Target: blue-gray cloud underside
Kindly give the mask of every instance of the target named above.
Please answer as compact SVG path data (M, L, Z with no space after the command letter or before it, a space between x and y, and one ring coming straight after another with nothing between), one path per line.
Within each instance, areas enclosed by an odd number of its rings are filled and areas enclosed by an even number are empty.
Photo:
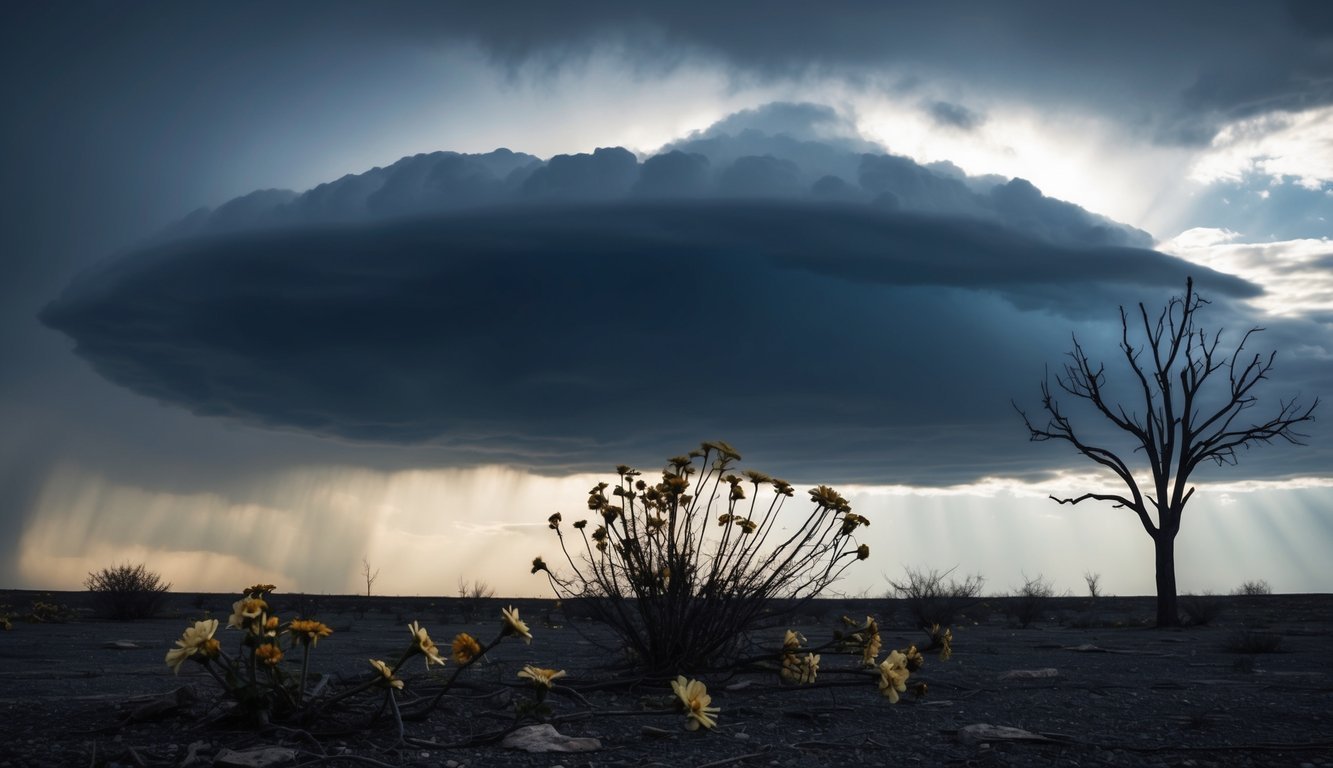
M765 469L833 481L952 483L990 474L1038 472L1052 453L1028 450L1008 400L1032 394L1045 361L1058 361L1073 323L1114 317L1115 305L1178 292L1188 273L1215 298L1254 296L1255 286L1146 249L1057 245L976 219L879 210L860 205L715 200L522 207L335 226L312 226L202 237L152 246L84 274L43 311L42 320L76 340L77 351L104 376L139 393L206 415L360 441L434 444L462 463L508 462L544 470L600 469L617 460L651 463L706 438L725 438L769 458Z

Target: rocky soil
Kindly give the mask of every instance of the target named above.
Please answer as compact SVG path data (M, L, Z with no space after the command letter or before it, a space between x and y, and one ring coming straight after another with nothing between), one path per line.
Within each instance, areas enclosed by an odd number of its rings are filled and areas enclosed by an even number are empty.
M266 749L275 766L753 766L862 765L1333 766L1333 595L1223 597L1209 626L1160 631L1144 626L1154 610L1149 598L1054 598L1027 629L1014 624L1012 599L991 599L974 607L955 626L955 656L945 663L932 656L914 678L930 685L926 698L889 705L850 655L824 654L817 686L782 686L772 672L701 675L721 712L716 731L687 732L681 715L655 712L670 701L670 689L661 681L635 680L612 666L621 659L604 628L537 600L515 601L536 638L530 646L508 640L471 668L428 718L405 722L401 740L392 715L375 716L382 698L369 696L306 727L247 727L232 721L216 698L216 686L199 665L187 664L175 677L162 660L188 621L207 616L226 619L232 595L173 595L161 618L119 623L92 617L81 593L0 593L0 602L21 615L34 600L67 607L62 621L31 623L18 618L0 640L0 766L197 766L239 764L233 753ZM367 658L392 658L408 642L407 623L419 619L441 645L461 630L487 640L498 630L500 601L278 595L273 602L284 619L299 613L321 619L336 631L318 646L313 664L336 689L368 675ZM593 751L537 754L508 749L487 737L505 732L526 689L514 675L526 663L568 671L550 699L552 724L564 736L597 740ZM792 621L815 645L841 628L838 616L878 616L886 649L923 641L900 601L830 600L813 603ZM414 659L406 673L405 706L437 685ZM755 640L770 648L780 643L780 627ZM1019 729L1022 733L976 729L978 724Z

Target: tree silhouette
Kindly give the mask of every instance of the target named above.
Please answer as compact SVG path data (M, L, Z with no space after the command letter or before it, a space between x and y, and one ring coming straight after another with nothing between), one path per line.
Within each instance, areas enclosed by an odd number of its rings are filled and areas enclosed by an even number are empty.
M1137 477L1123 455L1084 439L1052 393L1049 378L1041 384L1042 404L1049 421L1037 427L1015 403L1033 441L1062 440L1072 445L1080 454L1111 470L1127 489L1121 493L1086 493L1075 498L1050 497L1059 503L1075 505L1087 500L1104 501L1132 510L1155 543L1158 627L1179 625L1173 548L1183 511L1195 488L1189 484L1192 473L1205 462L1231 466L1237 462L1237 448L1280 440L1299 445L1303 436L1294 427L1312 419L1319 398L1303 410L1295 399L1279 402L1276 414L1262 422L1248 423L1240 417L1259 402L1254 389L1271 372L1277 352L1250 355L1243 350L1252 335L1264 329L1252 327L1229 355L1218 350L1222 331L1210 335L1196 325L1196 314L1209 303L1196 294L1189 279L1184 297L1173 297L1153 322L1142 302L1137 316L1146 343L1136 347L1130 340L1130 317L1121 306L1121 348L1142 413L1107 400L1105 365L1092 363L1075 336L1063 373L1054 377L1059 390L1073 398L1087 401L1100 416L1131 437L1134 453L1143 452L1152 475L1150 488L1146 474Z

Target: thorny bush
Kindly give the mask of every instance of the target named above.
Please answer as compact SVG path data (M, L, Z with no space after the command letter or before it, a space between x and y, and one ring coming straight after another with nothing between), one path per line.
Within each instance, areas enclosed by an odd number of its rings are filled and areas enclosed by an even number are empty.
M796 516L783 514L783 501L795 494L791 484L752 470L735 470L740 455L724 442L708 442L689 454L669 459L658 483L650 484L629 466L618 466L616 484L600 483L589 492L588 509L597 517L571 524L577 534L571 547L559 512L549 517L570 570L565 574L552 569L539 557L534 560L532 573L545 572L556 596L566 602L577 602L585 613L607 624L623 643L634 664L653 674L719 668L734 659L747 632L774 620L812 598L837 579L851 563L869 557L869 546L856 543L855 531L870 521L852 512L848 501L825 485L809 491L814 509Z
M148 570L144 564L131 565L127 563L108 567L89 574L84 583L85 587L90 591L95 609L98 613L108 618L126 620L150 618L160 611L171 583L163 583L159 574Z

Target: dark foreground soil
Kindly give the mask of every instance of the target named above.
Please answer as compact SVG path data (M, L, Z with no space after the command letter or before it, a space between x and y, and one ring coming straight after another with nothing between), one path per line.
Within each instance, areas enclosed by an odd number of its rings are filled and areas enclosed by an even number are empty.
M193 662L174 677L162 660L188 621L208 615L226 621L231 595L173 595L161 618L125 623L93 618L81 594L7 592L0 599L21 615L34 599L68 607L64 622L34 623L19 620L0 636L0 766L210 766L223 751L279 746L295 750L285 765L306 766L742 766L869 765L1042 766L1333 766L1333 597L1327 594L1221 598L1220 614L1207 626L1161 631L1144 626L1154 609L1150 598L1055 598L1032 626L1020 629L1006 614L1007 600L988 600L955 625L955 656L945 663L932 656L915 678L929 684L928 696L891 705L879 695L872 677L860 676L852 656L825 653L816 687L781 686L772 672L701 675L722 712L715 732L686 732L680 715L650 713L668 701L671 691L661 682L633 681L610 667L620 659L603 627L559 612L549 601L515 601L536 638L531 645L506 641L461 676L460 683L426 719L406 722L402 742L392 716L371 722L380 701L374 695L302 729L245 727L225 717L212 680ZM405 625L419 619L442 646L460 630L488 640L498 631L500 601L415 598L302 597L278 595L273 602L284 618L304 612L334 627L335 634L319 644L312 665L342 687L368 675L367 658L393 658L409 640ZM549 703L561 734L599 739L601 749L581 753L528 754L474 741L505 729L524 690L514 673L528 663L568 671ZM816 601L792 621L816 645L840 628L839 615L878 616L886 649L923 642L903 605L889 599ZM1023 729L1045 740L968 739L968 727L977 723ZM435 685L416 658L408 667L406 701ZM761 638L769 648L781 642L779 628ZM1244 652L1277 642L1276 652Z

